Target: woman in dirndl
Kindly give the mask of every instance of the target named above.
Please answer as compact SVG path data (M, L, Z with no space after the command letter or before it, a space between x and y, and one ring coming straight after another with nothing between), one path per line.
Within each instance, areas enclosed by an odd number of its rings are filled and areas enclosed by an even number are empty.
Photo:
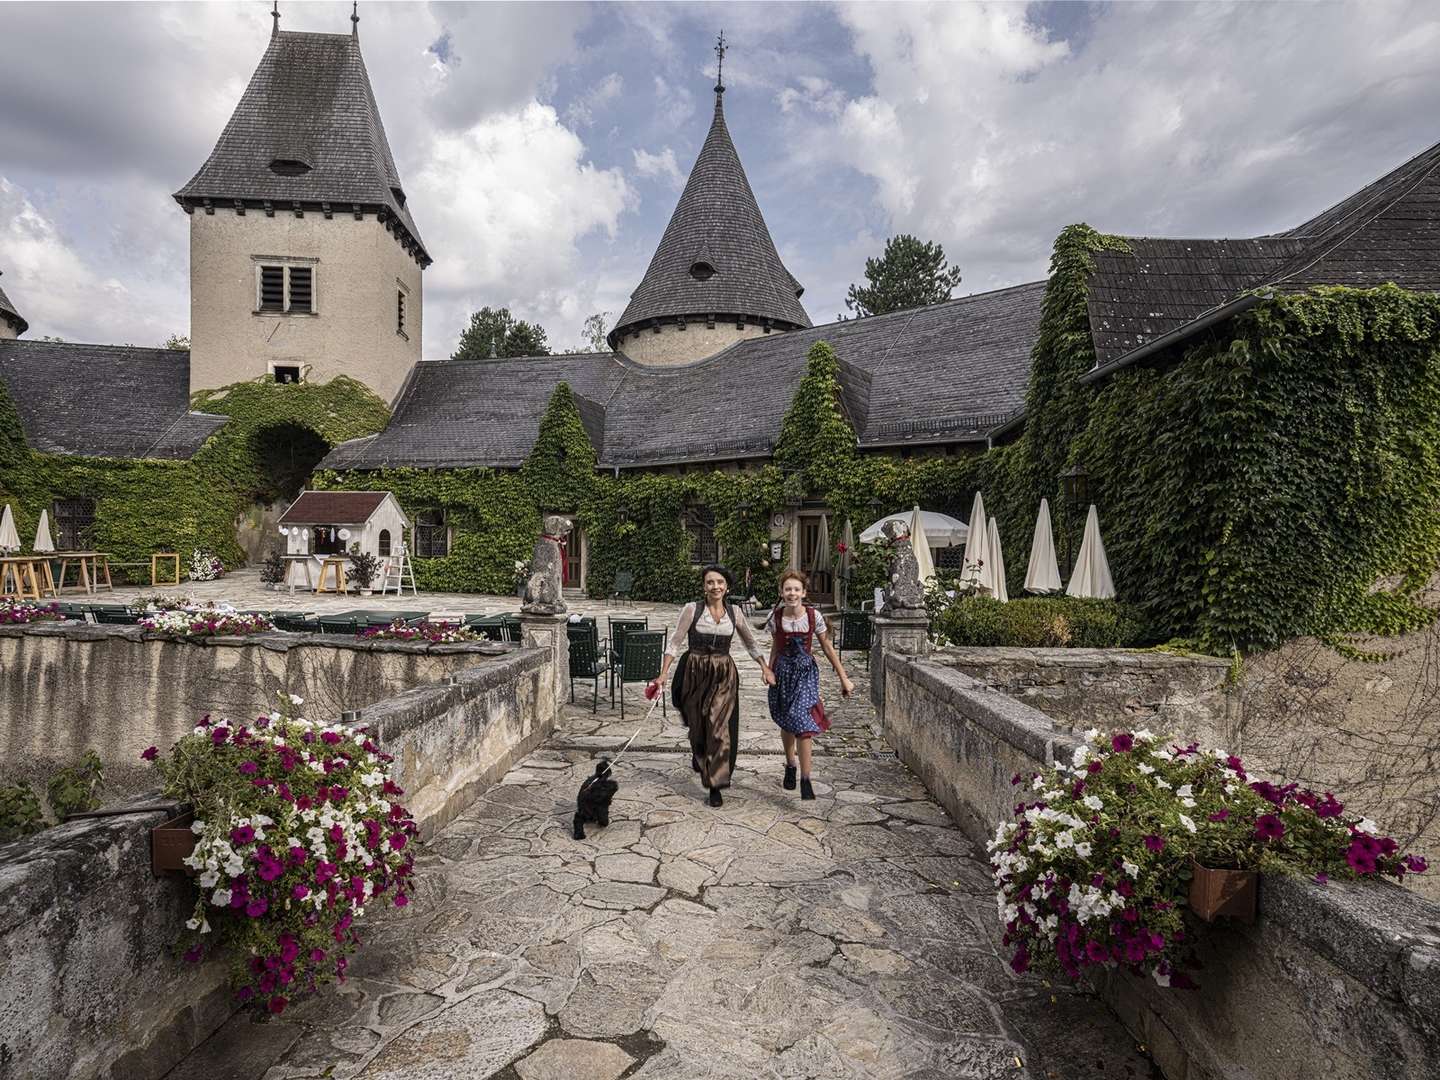
M830 639L826 621L818 609L805 603L808 579L802 571L788 570L780 578L781 603L774 609L766 626L772 636L771 663L776 680L767 693L771 717L780 728L786 759L783 788L794 791L799 764L801 800L815 799L811 778L811 738L829 729L829 722L820 698L818 666L812 654L817 639L840 681L842 695L848 699L854 688Z
M737 633L749 654L760 666L765 683L773 685L774 676L747 622L726 600L733 583L728 569L712 564L702 570L703 601L685 604L665 652L660 673L647 690L649 697L664 691L667 676L683 645L687 648L677 667L675 701L687 727L692 749L692 766L709 792L709 805L719 807L724 802L720 791L730 785L738 752L739 714L739 674L729 651Z

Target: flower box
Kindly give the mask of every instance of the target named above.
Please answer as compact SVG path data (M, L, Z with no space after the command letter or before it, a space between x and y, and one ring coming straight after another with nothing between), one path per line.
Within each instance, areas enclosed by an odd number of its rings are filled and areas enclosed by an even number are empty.
M194 851L198 838L192 830L193 812L186 812L151 829L152 871L157 878L176 872L194 875L194 871L182 861Z
M1190 865L1192 874L1189 892L1189 906L1198 917L1209 923L1219 916L1228 916L1250 924L1254 922L1257 902L1258 876L1257 872L1231 869L1217 869L1205 867L1192 859Z

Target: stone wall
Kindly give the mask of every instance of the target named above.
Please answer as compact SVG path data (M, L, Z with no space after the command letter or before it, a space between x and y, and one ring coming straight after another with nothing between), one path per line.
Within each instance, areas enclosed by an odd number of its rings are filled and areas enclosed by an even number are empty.
M41 791L52 772L94 747L107 767L106 792L120 795L146 790L153 780L138 755L151 744L165 750L207 713L230 717L254 716L273 709L277 690L305 697L307 714L317 718L337 718L343 710L360 709L404 689L440 680L488 655L504 655L514 647L489 643L449 646L364 641L341 635L269 634L249 637L173 640L133 627L69 623L0 627L0 774L11 781L27 780Z
M157 1080L227 1019L233 1008L220 962L194 966L181 963L172 949L193 906L193 887L182 877L157 880L151 875L148 830L172 815L163 811L73 821L0 850L0 1080ZM460 666L437 684L415 687L367 706L360 722L379 730L381 744L397 757L392 772L427 839L553 730L561 702L555 668L563 656L548 648L434 646L428 652ZM194 654L228 658L273 651L254 643L247 649L188 646ZM46 648L69 638L52 632L5 640L4 646ZM122 629L110 645L129 649L133 659L163 643L131 640ZM162 802L153 791L123 803L120 809ZM364 665L365 652L352 650L356 666ZM324 648L318 642L296 648Z
M1253 927L1212 928L1204 936L1200 990L1169 991L1123 972L1111 972L1095 988L1145 1046L1170 1080L1261 1080L1322 1075L1343 1080L1420 1080L1434 1076L1440 1041L1440 907L1391 884L1335 883L1322 887L1305 880L1265 878L1261 886L1259 918ZM946 664L894 654L885 657L884 729L899 754L974 841L988 842L998 821L1010 818L1015 795L1010 777L1069 756L1082 740L1043 714Z
M1226 745L1236 711L1235 698L1227 684L1229 662L1213 657L1111 649L947 647L934 652L933 659L1042 711L1059 725L1073 731L1124 726L1190 733Z

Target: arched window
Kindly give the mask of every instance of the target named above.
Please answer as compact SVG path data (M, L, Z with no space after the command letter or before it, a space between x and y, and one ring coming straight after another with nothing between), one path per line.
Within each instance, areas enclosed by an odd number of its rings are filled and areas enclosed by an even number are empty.
M382 529L379 534L378 541L378 553L380 557L386 557L390 556L392 552L391 545L391 532L387 529Z

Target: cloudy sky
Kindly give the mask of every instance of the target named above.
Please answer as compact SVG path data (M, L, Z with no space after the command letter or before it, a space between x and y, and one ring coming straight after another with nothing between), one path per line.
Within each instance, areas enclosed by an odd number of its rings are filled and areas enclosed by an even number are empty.
M1355 0L1349 3L671 4L360 4L362 47L415 218L435 261L425 277L425 357L446 357L469 310L490 303L542 323L556 346L576 345L587 313L619 311L642 274L709 124L716 31L728 37L725 107L731 131L785 263L807 288L803 301L817 325L842 313L845 288L896 231L939 241L964 274L961 294L1043 277L1055 232L1075 220L1117 233L1181 236L1248 236L1294 226L1440 138L1440 7L1431 0ZM271 23L268 3L5 4L5 59L0 76L0 284L31 323L30 336L152 345L188 327L188 219L170 197L203 162L264 50ZM348 33L349 4L283 2L282 29Z

